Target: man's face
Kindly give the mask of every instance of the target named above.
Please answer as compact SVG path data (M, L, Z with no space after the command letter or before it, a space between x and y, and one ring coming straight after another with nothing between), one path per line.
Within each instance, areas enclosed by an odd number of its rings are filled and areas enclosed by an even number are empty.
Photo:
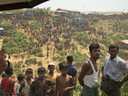
M90 53L93 58L98 59L99 59L100 53L100 48L96 48L98 49L94 48Z
M39 72L38 74L40 79L43 79L45 76L45 72Z
M118 52L117 48L111 48L109 51L109 53L112 59L113 59L117 56Z
M28 79L32 78L33 74L32 72L27 72L26 74L27 78L30 78Z

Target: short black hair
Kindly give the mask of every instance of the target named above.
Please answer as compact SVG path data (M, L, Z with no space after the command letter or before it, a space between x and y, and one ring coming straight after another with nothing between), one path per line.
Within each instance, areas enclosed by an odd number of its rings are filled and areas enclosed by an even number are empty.
M89 46L89 50L91 53L93 49L101 48L100 47L100 45L98 44L92 44Z
M11 62L7 61L8 62L8 66L6 70L5 71L6 74L8 75L12 74L13 69L10 65L10 63Z
M38 67L38 75L39 73L40 72L45 72L46 74L46 69L44 67L40 67L39 69Z
M29 68L26 70L26 74L29 72L33 73L33 69Z
M73 56L67 56L67 60L71 62L72 64L73 60Z
M59 65L60 72L63 68L68 68L68 64L65 62L61 62Z
M18 80L19 81L24 79L25 77L25 75L21 74L19 74L17 78Z
M119 50L119 46L116 44L112 44L109 46L109 50L113 48L117 48L117 52Z
M2 74L2 78L6 77L7 75L6 74Z

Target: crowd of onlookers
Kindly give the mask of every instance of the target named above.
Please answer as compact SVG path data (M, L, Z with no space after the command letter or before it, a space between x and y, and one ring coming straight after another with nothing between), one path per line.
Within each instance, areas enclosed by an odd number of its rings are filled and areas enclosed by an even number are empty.
M5 51L5 50L0 51L0 72L1 74L4 70L6 74L2 74L2 77L0 89L1 94L0 96L15 96L13 95L20 96L73 96L73 91L77 90L76 89L77 80L79 80L80 85L84 88L83 89L80 93L80 96L100 96L98 89L99 87L102 92L101 96L103 96L106 94L109 96L120 96L121 94L120 89L123 84L128 80L128 76L124 77L125 78L121 80L122 76L123 76L124 72L128 72L128 66L125 60L121 59L118 55L119 50L119 46L115 44L111 44L109 47L109 52L110 56L105 58L104 63L104 67L102 67L102 73L101 84L98 83L98 69L99 71L97 60L99 59L100 55L100 45L98 44L91 44L89 47L90 54L90 58L85 61L82 66L80 73L78 77L78 71L76 67L72 65L73 61L73 56L67 56L67 62L62 62L58 64L61 73L60 74L56 73L54 73L55 65L53 62L49 62L48 65L49 74L45 74L47 70L43 67L38 68L38 77L33 78L33 70L30 68L26 69L26 70L25 74L19 74L17 78L19 82L18 83L15 88L14 88L16 81L10 77L13 75L13 69L9 61L7 61L7 65L5 60L6 56L4 55Z

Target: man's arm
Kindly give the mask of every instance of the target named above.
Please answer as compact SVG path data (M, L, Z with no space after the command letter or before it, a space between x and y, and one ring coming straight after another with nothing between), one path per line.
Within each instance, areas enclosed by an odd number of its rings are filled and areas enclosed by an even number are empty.
M90 64L89 66L88 61L85 61L83 65L78 79L81 86L85 85L84 84L84 83L83 79L86 74L88 71L90 67Z
M118 82L118 86L121 87L127 80L128 82L128 74L122 81ZM126 62L126 60L122 65L122 69L127 72L128 72L128 66Z
M24 91L22 91L25 86L25 82L24 81L21 83L21 87L19 89L19 93L23 96L27 96L22 92Z
M35 82L33 82L30 87L30 93L29 91L30 95L28 96L35 96L35 87L36 87L34 83Z
M11 80L10 83L11 87L9 93L10 96L12 95L14 84L15 86L15 80Z
M58 90L59 81L58 83L58 76L56 79L56 87L55 92L55 96L57 96Z
M76 85L78 78L78 69L75 76L75 85Z

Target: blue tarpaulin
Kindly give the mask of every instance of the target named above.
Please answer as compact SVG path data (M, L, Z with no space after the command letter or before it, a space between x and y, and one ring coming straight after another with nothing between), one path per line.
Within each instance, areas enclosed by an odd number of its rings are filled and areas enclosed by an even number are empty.
M85 23L85 19L74 18L73 20L72 18L72 22L78 22Z
M27 11L28 14L32 14L34 12L32 11Z
M81 23L85 23L85 20L83 19L80 20Z

